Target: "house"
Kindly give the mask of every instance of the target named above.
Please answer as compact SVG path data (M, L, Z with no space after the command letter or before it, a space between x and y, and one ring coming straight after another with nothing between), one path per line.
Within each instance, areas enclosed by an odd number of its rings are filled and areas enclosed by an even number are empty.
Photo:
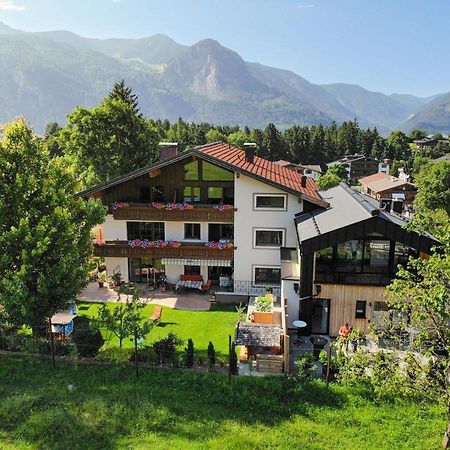
M379 201L382 199L392 199L395 194L402 194L403 202L396 211L402 213L405 207L410 208L417 192L417 189L415 185L409 182L409 177L403 171L403 169L399 169L399 176L395 177L384 173L378 173L360 179L359 182L361 184L363 192Z
M380 166L380 162L377 159L359 154L355 154L353 155L347 155L334 162L327 164L328 167L332 165L340 165L345 168L348 180L353 183L356 183L359 179L369 175L374 174L380 171L380 167L382 171L386 171L385 165Z
M431 136L427 136L421 139L413 141L415 145L419 148L433 148L438 144L439 140L434 138Z
M175 143L162 146L160 161L79 193L82 198L99 198L109 209L104 223L96 230L95 255L104 257L108 276L120 272L124 281L143 282L147 280L149 269L164 271L169 283L176 284L182 275L200 275L204 281L209 280L216 285L226 286L232 281L235 292L251 293L265 292L264 286L271 286L279 290L281 283L280 247L296 247L297 240L294 215L328 205L321 198L312 179L257 156L253 147L243 150L218 141L179 154Z
M366 333L371 322L379 322L386 311L384 299L385 288L394 277L398 265L406 263L409 256L428 255L439 242L430 235L420 235L402 227L408 221L403 216L380 207L378 201L341 183L337 186L321 193L330 206L298 213L295 218L298 238L298 249L293 248L285 253L282 277L282 297L287 299L288 327L293 328L293 320L299 319L306 322L307 326L301 330L303 334L322 334L336 336L341 325L346 322ZM291 276L299 270L300 277Z
M432 163L437 164L441 162L450 162L450 153L448 153L444 155L431 161Z
M284 167L297 172L302 175L310 177L316 181L322 173L322 169L321 169L320 165L315 164L311 165L307 165L297 164L284 160L280 160L275 162L283 167Z

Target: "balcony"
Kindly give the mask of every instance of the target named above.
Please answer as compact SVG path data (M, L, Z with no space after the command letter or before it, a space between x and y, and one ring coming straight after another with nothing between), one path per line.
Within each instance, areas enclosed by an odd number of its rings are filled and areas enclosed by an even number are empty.
M110 212L112 212L114 219L119 220L159 221L208 222L234 223L234 212L237 210L231 205L193 205L184 203L172 204L166 204L158 203L156 207L148 203L128 203L118 202L110 206Z
M361 285L382 286L386 286L390 284L395 275L375 273L361 273L339 272L316 272L314 283L331 284L340 284Z
M234 246L223 248L214 248L205 246L205 243L201 244L187 244L179 243L175 246L168 245L160 247L154 246L150 246L144 247L131 245L129 241L120 241L107 241L103 243L94 245L94 255L104 257L132 257L177 258L198 258L205 259L232 260L235 248Z

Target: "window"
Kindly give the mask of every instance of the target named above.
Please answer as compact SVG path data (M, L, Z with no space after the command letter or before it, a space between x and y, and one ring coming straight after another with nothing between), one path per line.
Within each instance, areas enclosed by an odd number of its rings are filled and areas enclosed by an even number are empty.
M147 203L151 201L150 192L150 187L148 186L140 186L139 189L139 199L140 203Z
M184 191L184 201L188 203L199 203L200 201L200 187L185 186Z
M128 240L132 240L139 239L144 240L144 239L153 241L160 240L165 240L165 233L164 222L127 222L127 234Z
M208 198L207 200L208 204L218 204L222 202L223 200L223 188L221 187L208 187Z
M208 240L217 242L223 240L230 240L230 241L234 239L234 224L208 224Z
M163 202L164 200L164 190L163 186L153 186L152 189L152 201L157 202Z
M254 267L254 282L261 284L281 284L281 269L278 267Z
M199 179L199 165L198 160L190 162L184 165L184 170L185 174L184 178L185 180L198 181Z
M185 223L184 226L184 238L187 239L200 239L200 224L198 223Z
M254 208L257 209L286 209L286 195L282 194L255 194L254 199Z
M355 318L360 319L365 319L366 317L366 306L367 302L363 300L357 300L356 303Z
M184 266L184 274L187 275L201 275L200 266L194 266L190 265L188 266Z
M203 160L202 165L202 171L203 177L202 177L204 181L234 181L234 173L217 166Z
M278 229L254 229L254 247L279 247L283 246L284 236L284 230Z

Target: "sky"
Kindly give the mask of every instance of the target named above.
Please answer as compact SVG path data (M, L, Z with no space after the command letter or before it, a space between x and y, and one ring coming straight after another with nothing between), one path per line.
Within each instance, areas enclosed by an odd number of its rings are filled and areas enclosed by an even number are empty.
M68 30L87 37L104 38L137 38L163 32L181 44L191 45L205 38L215 39L223 45L236 51L246 60L293 71L314 83L334 83L338 82L358 84L368 89L389 94L393 92L427 96L450 91L450 0L0 0L0 20L12 27L27 31Z

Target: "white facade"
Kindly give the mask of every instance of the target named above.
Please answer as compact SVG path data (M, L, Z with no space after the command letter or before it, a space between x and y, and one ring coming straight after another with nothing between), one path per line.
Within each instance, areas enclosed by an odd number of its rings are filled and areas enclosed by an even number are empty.
M284 231L284 241L281 246L286 247L297 247L297 241L296 232L294 224L294 215L303 210L303 203L298 197L247 176L240 174L235 176L235 204L236 210L234 220L234 240L236 248L234 255L234 280L245 281L254 281L254 267L275 267L280 268L280 248L259 248L255 246L255 229L276 229ZM286 196L286 209L255 209L255 197L259 194L272 194Z

